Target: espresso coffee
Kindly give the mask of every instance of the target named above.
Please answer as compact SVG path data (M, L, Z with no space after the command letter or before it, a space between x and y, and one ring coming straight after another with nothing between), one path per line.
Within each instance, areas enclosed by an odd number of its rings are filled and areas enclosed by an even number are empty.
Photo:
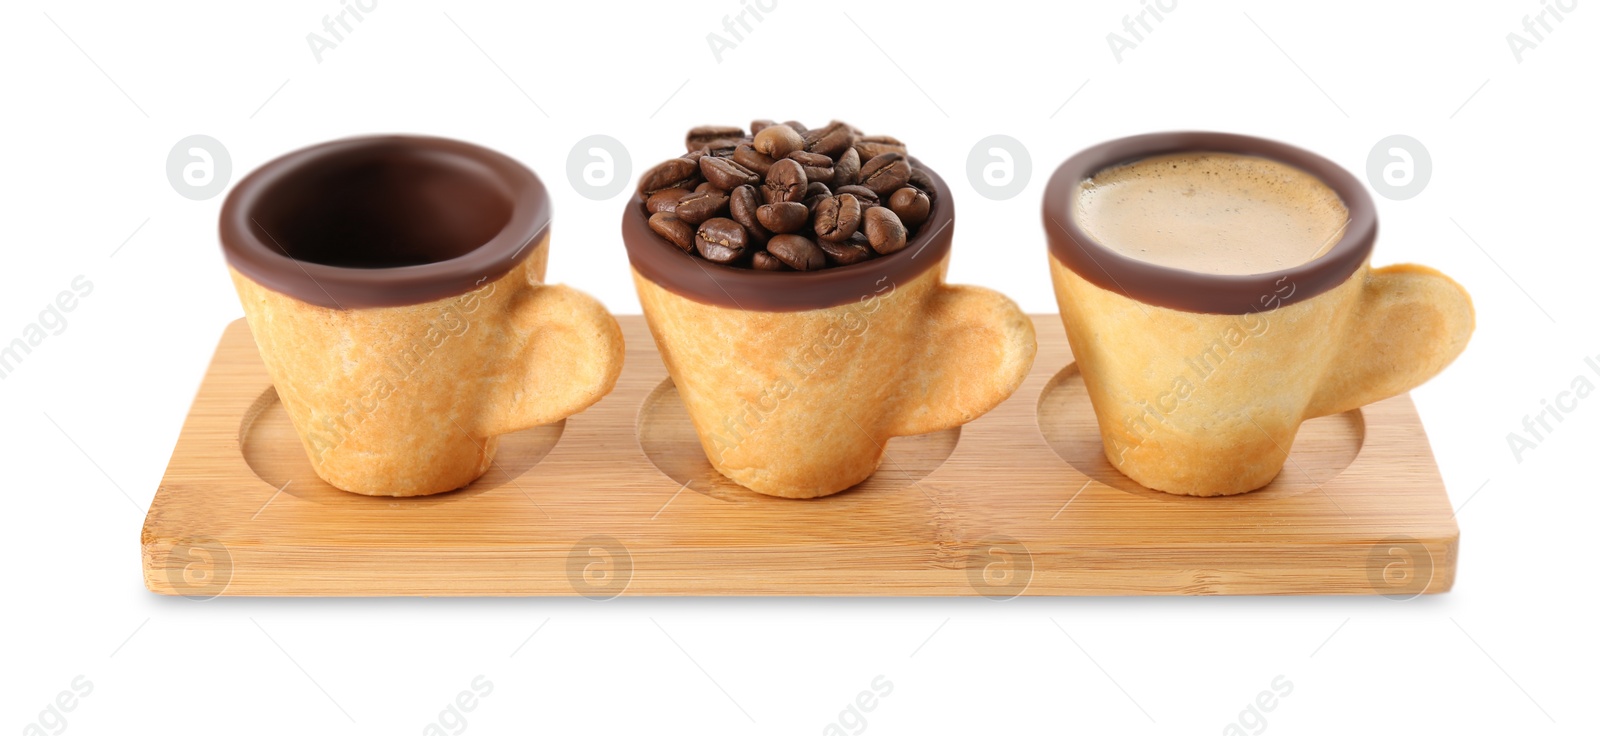
M1099 170L1078 185L1075 215L1086 233L1097 242L1120 254L1152 264L1206 274L1257 274L1274 272L1315 260L1339 241L1349 221L1349 212L1337 193L1317 177L1294 166L1263 157L1217 152L1193 152L1153 156Z

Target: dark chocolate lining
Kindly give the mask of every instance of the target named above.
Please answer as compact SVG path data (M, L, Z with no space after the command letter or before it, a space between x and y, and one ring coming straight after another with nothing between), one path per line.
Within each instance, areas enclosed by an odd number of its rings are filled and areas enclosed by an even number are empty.
M1361 183L1342 167L1309 151L1268 139L1213 132L1167 132L1126 137L1090 147L1063 162L1048 182L1043 199L1043 223L1051 254L1088 282L1145 303L1183 311L1219 314L1243 314L1284 306L1316 296L1343 283L1369 258L1376 239L1377 224L1374 203ZM1308 262L1275 272L1241 275L1205 274L1149 263L1128 257L1096 242L1082 228L1075 215L1079 183L1106 168L1154 156L1190 152L1218 152L1264 157L1299 168L1319 178L1339 195L1350 216L1343 237L1328 252Z
M261 166L234 186L223 205L218 229L226 261L237 271L269 289L324 308L347 309L412 305L460 295L505 275L531 252L548 231L552 209L547 191L535 174L509 157L481 146L447 139L415 136L375 136L337 140L292 152Z
M858 264L811 271L773 272L726 266L686 254L650 230L642 198L636 193L626 204L622 220L622 234L632 267L646 278L665 289L698 302L743 310L778 312L818 309L852 303L879 293L886 287L901 286L939 264L948 253L953 240L954 212L951 192L939 175L913 158L913 165L929 174L935 189L932 212L913 239L903 250Z

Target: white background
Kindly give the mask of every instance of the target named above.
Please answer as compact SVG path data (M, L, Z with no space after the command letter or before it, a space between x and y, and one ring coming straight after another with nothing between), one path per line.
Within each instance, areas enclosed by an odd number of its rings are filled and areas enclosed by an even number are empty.
M1427 732L1594 733L1593 556L1600 398L1588 398L1518 463L1506 437L1581 375L1600 385L1582 358L1598 355L1595 106L1599 10L1583 2L1517 62L1505 39L1543 6L1536 0L1479 4L1346 2L1321 6L1184 1L1118 62L1105 39L1141 1L1072 5L779 2L718 64L704 40L743 0L696 3L404 3L385 0L318 64L305 41L341 0L269 3L8 3L0 13L0 121L7 145L0 159L0 342L10 342L79 274L95 288L0 386L6 568L0 732L22 732L80 674L94 686L66 718L68 733L419 733L479 674L496 688L467 719L466 733L557 732L820 733L880 674L894 685L864 725L869 733L1059 732L1220 733L1280 674L1295 685L1264 725L1270 733ZM627 144L637 172L678 151L687 126L755 119L849 120L869 132L895 134L952 183L960 214L951 280L997 287L1034 312L1053 312L1038 211L1044 178L1065 156L1101 140L1144 131L1199 127L1274 137L1321 152L1364 178L1368 150L1391 133L1413 135L1432 153L1433 178L1417 198L1378 201L1382 228L1374 263L1422 261L1458 278L1475 296L1480 325L1469 350L1443 374L1415 393L1463 531L1455 591L1426 599L762 600L186 600L152 596L140 584L138 531L218 336L241 312L221 261L214 228L221 197L191 202L167 183L165 159L178 139L201 132L226 144L236 178L273 156L328 138L375 132L419 132L464 138L507 152L540 172L556 199L550 277L595 294L617 313L638 312L617 230L622 198L591 202L566 182L566 157L576 140L601 132ZM1032 183L1008 202L980 198L963 173L972 144L993 133L1014 136L1031 151Z

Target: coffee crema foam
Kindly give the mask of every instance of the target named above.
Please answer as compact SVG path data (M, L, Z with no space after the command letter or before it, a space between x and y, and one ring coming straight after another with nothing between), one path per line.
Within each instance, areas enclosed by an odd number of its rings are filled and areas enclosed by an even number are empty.
M1258 274L1278 271L1317 259L1338 243L1349 221L1349 212L1337 193L1314 175L1288 164L1262 157L1218 152L1192 152L1154 156L1100 170L1079 184L1075 214L1082 229L1098 243L1124 256L1157 265L1209 274Z

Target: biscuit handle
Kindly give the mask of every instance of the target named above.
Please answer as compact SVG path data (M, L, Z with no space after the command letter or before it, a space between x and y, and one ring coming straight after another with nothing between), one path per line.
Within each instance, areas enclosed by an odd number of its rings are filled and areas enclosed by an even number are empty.
M1464 350L1476 322L1472 302L1464 288L1444 274L1424 266L1404 263L1373 270L1366 280L1344 348L1334 361L1307 410L1307 418L1343 412L1408 391L1440 372Z
M620 373L623 356L623 338L617 322L596 299L563 285L532 284L511 299L504 328L517 337L508 343L521 348L504 357L507 367L495 395L488 398L482 430L489 437L558 421L589 407L610 391Z
M909 366L898 420L891 425L891 436L915 435L950 428L976 419L1009 397L1021 384L1032 365L1037 347L1033 324L1014 302L999 293L982 287L941 285L934 293L923 317L925 321L916 334L924 349L919 359Z

